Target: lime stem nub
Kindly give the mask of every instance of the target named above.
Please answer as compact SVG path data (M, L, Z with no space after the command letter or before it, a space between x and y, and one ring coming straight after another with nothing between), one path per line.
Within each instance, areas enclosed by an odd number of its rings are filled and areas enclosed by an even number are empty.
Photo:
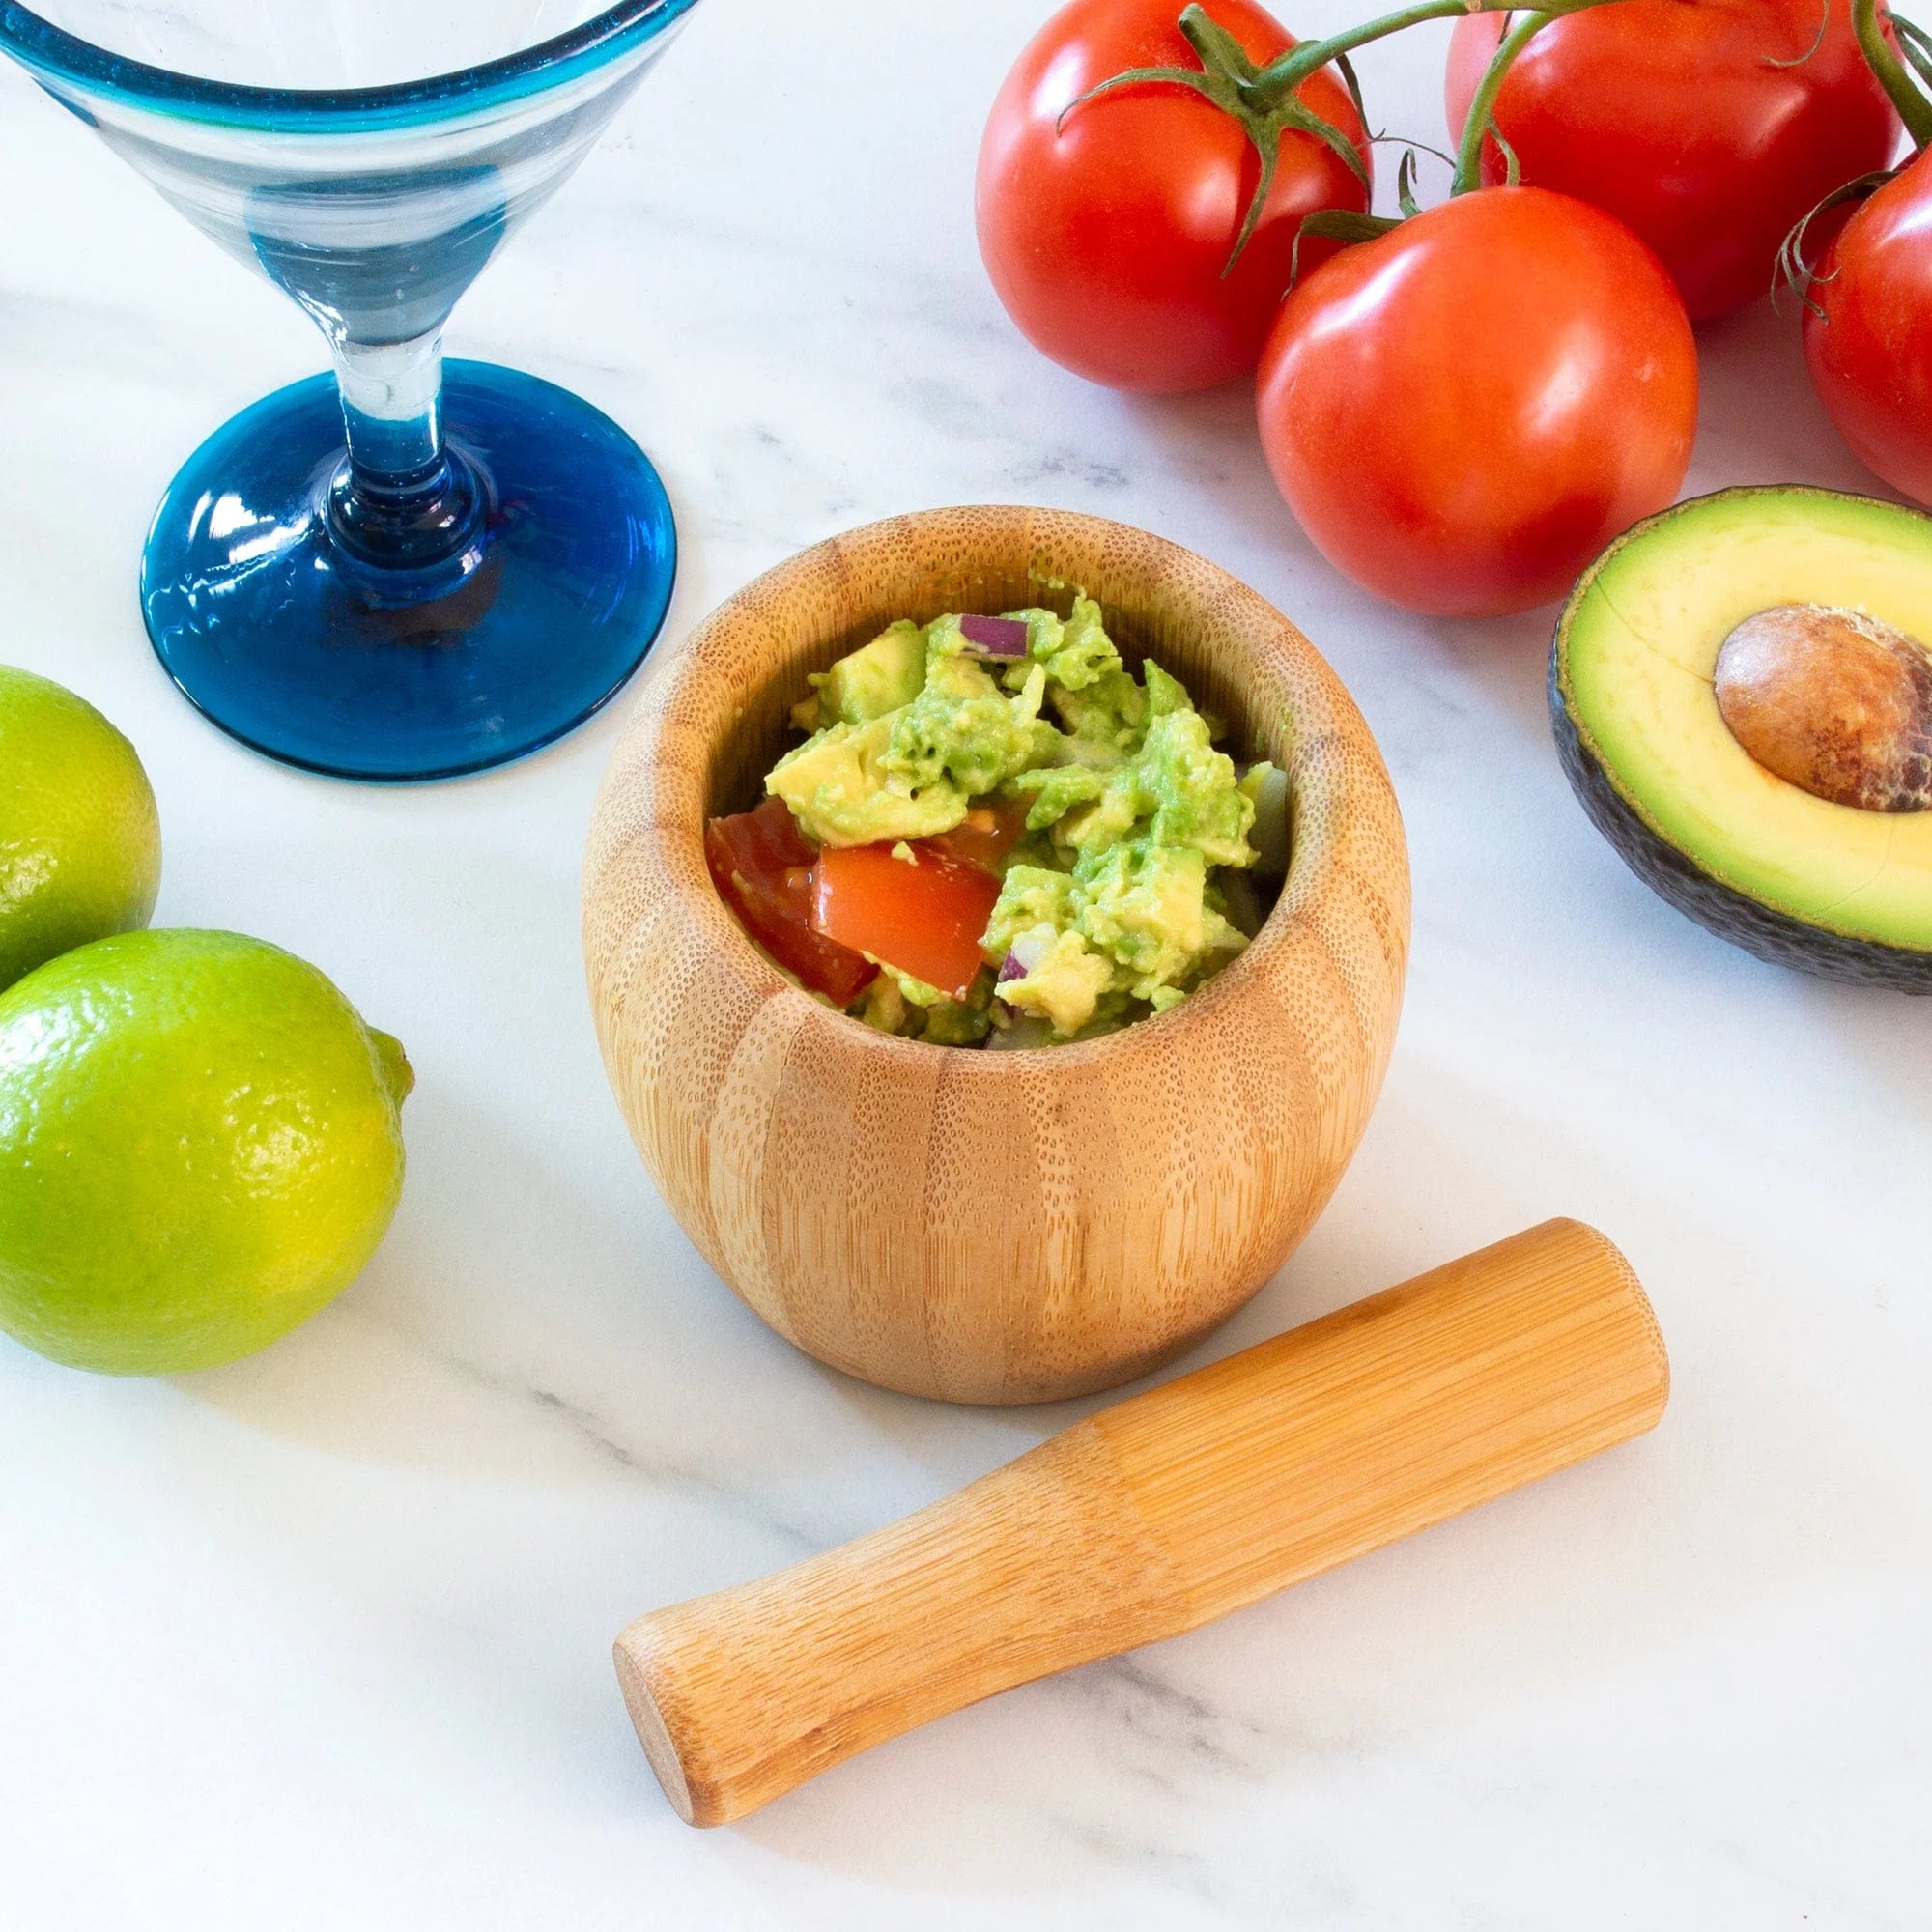
M367 1033L375 1049L383 1082L398 1109L415 1087L415 1074L401 1041L393 1036L370 1027Z

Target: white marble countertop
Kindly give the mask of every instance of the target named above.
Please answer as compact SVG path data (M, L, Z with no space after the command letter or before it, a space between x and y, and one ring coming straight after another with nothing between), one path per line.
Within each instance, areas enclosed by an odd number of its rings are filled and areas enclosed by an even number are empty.
M695 1833L659 1798L616 1695L608 1644L634 1612L756 1574L882 1522L1029 1446L1071 1411L959 1412L868 1390L797 1355L711 1277L652 1194L605 1086L582 987L576 873L592 794L624 707L524 767L427 790L363 789L297 776L238 750L177 699L143 639L133 572L153 502L200 436L262 391L321 365L320 344L289 304L222 258L11 69L0 97L0 655L68 681L135 738L159 792L168 847L160 921L255 931L318 961L414 1059L410 1183L394 1233L364 1279L294 1338L235 1368L171 1381L96 1380L0 1346L0 1919L22 1931L682 1926L1921 1927L1932 1921L1932 1006L1795 979L1719 944L1652 898L1587 826L1556 769L1541 692L1548 616L1461 627L1379 609L1315 559L1271 490L1240 390L1157 403L1098 392L1033 355L994 303L971 236L971 162L984 107L1045 1L715 0L581 174L473 291L449 342L575 385L646 441L678 507L685 563L664 652L718 599L800 545L900 508L991 498L1073 506L1151 527L1231 567L1300 620L1355 692L1389 756L1412 837L1417 916L1410 997L1386 1097L1332 1209L1279 1279L1202 1354L1220 1353L1557 1211L1594 1219L1625 1246L1650 1287L1675 1357L1673 1406L1657 1435L1175 1643L1012 1693L852 1762L735 1829ZM1706 330L1704 424L1690 488L1792 478L1868 488L1804 384L1792 319L1764 308ZM1434 36L1363 63L1378 121L1439 141ZM1291 17L1307 32L1351 17L1350 0L1310 0Z

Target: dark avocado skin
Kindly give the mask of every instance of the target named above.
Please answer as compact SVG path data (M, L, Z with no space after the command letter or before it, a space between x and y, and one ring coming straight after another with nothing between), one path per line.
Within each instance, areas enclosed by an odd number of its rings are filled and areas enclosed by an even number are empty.
M1638 876L1672 906L1723 939L1769 962L1830 980L1932 996L1932 953L1904 950L1824 930L1769 908L1712 878L1646 826L1617 791L1605 770L1581 740L1567 709L1560 682L1561 626L1549 660L1548 699L1554 736L1565 774L1590 820Z

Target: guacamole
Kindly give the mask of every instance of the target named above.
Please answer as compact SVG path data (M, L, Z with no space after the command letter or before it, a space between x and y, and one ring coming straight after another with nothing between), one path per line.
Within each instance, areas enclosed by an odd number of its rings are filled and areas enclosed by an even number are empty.
M817 941L858 954L876 971L856 997L841 979L837 1003L882 1030L948 1044L1033 1045L1091 1037L1174 1006L1245 948L1264 913L1255 877L1278 881L1286 861L1285 779L1267 763L1238 770L1181 684L1150 659L1138 678L1123 663L1094 600L1079 595L1066 618L1038 608L998 619L946 614L923 626L900 620L811 680L814 692L792 715L807 738L769 772L765 790L786 808L810 867L807 887L786 872ZM748 881L727 863L713 866L727 899Z

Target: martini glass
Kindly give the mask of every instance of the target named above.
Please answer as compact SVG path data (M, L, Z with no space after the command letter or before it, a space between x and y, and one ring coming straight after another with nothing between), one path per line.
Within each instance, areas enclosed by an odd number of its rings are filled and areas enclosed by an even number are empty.
M597 710L634 671L664 622L676 562L673 518L658 473L624 430L578 397L526 373L441 356L441 330L457 300L516 227L562 183L697 3L694 0L0 0L0 45L225 250L285 290L322 327L335 369L262 399L211 436L166 490L145 548L140 587L149 636L175 683L215 724L271 757L342 777L391 781L447 777L501 763L553 741Z

